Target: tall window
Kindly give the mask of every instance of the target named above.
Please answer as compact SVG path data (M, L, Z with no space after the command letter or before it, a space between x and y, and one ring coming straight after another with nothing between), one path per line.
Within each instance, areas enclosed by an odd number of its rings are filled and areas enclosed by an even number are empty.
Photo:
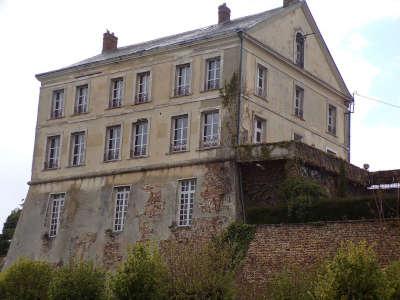
M335 135L336 133L336 126L337 112L337 108L334 106L330 104L328 106L328 132Z
M217 58L208 59L206 62L206 90L218 89L220 85L220 57L215 57Z
M133 139L134 143L133 144L133 150L131 156L136 157L145 156L147 155L148 139L148 122L147 120L143 120L133 124L133 135L134 133Z
M120 159L120 155L121 135L121 127L122 126L118 125L117 126L107 127L106 134L106 142L105 157L105 161L109 161L116 160Z
M188 116L186 115L181 115L183 116L179 116L172 118L172 132L171 151L173 152L186 151L187 149L187 141L188 133L187 135L188 127Z
M84 164L85 162L85 149L86 145L85 138L85 132L76 132L71 135L71 160L70 162L71 166L80 166Z
M190 64L185 64L181 65L176 66L176 75L175 92L175 96L182 96L189 95L190 91L191 71L191 69Z
M304 96L304 89L303 89L300 87L296 86L295 89L295 95L294 112L295 116L300 117L298 118L303 118L303 114Z
M297 32L296 35L296 41L295 64L302 68L304 67L304 48L305 40L304 36L301 32Z
M74 111L75 113L76 114L84 113L88 112L88 85L81 85L83 86L78 86L76 89L75 109Z
M260 97L265 97L266 95L266 83L267 69L264 67L258 64L257 69L256 90L256 94Z
M45 169L55 169L59 167L60 146L60 135L55 135L57 136L51 136L47 138L46 154Z
M123 89L123 78L118 78L111 80L111 90L109 107L112 108L116 108L121 106L122 105Z
M51 112L51 118L60 118L64 116L64 89L60 90L53 91L52 99Z
M181 180L179 183L179 226L188 226L192 225L193 212L193 208L195 196L196 184L196 179L190 179L188 180Z
M205 147L210 147L217 146L219 143L219 112L217 111L211 111L213 112L209 112L203 113L203 120L202 141L202 146Z
M137 74L136 85L136 91L135 102L138 103L144 103L148 101L149 99L149 92L150 76L150 72L148 71L146 72L139 73Z
M261 119L262 118L255 117L254 120L254 128L253 143L257 143L256 144L265 142L265 130L266 124L265 120Z
M129 186L125 186L123 187L118 187L114 188L115 205L114 224L114 231L117 232L123 231L128 205L129 196L130 192L130 188Z
M62 210L63 210L65 198L65 193L60 193L58 194L51 194L50 196L51 212L50 221L50 225L49 236L54 238L57 234L59 229Z

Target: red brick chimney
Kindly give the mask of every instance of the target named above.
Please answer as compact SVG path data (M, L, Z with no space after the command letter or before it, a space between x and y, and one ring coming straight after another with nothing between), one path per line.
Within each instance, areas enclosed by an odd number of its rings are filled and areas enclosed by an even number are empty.
M295 4L300 1L298 0L283 0L283 7L287 7L291 5Z
M113 34L115 33L110 33L108 29L103 35L103 46L102 53L105 53L115 51L117 48L118 38Z
M231 10L226 5L226 3L224 3L218 7L218 24L223 24L221 23L229 22L230 20L230 16Z

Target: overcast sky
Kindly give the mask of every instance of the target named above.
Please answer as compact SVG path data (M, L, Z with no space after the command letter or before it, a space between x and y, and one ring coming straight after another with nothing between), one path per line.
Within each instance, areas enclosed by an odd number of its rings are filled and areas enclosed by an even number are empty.
M119 47L217 23L217 7L223 1L207 0L148 0L144 1L58 0L0 0L0 105L0 228L11 210L17 207L26 194L30 177L39 88L39 82L34 78L35 74L63 67L99 53L102 45L102 34L107 28L116 33L119 39ZM395 104L400 105L398 89L400 81L400 0L367 1L363 0L308 0L308 4L340 70L350 90ZM366 162L370 164L372 170L400 168L400 109L383 105L356 96L356 103L352 126L352 163L361 166ZM232 19L281 6L283 0L228 0L227 5L232 9Z

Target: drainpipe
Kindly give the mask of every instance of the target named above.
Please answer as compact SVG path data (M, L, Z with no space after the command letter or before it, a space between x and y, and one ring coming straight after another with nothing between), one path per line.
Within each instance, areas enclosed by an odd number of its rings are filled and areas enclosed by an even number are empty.
M236 146L239 147L241 138L240 134L241 114L241 110L242 94L243 90L242 86L243 78L243 31L239 29L238 34L240 41L240 47L239 70L239 88L237 108L237 135ZM243 188L243 184L241 168L238 161L236 155L236 165L238 177L239 185L239 197L242 209L242 213L243 223L246 223L246 218L244 202Z

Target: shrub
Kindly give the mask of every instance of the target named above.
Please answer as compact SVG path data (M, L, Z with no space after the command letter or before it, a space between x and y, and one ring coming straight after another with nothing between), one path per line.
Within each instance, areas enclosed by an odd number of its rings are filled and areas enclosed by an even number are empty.
M315 270L308 270L306 271L295 268L290 269L292 270L285 270L275 276L267 286L267 291L265 299L274 300L290 300L294 299L299 300L311 300L312 298L311 289L312 291L312 284L315 279Z
M21 259L8 269L1 276L0 292L2 292L5 300L12 300L16 299L21 300L44 300L48 299L47 294L48 288L53 272L52 267L47 263L25 259Z
M121 300L144 299L148 300L155 299L164 299L167 297L168 287L168 272L165 264L162 260L156 248L143 244L136 244L130 251L126 260L111 279L110 286L111 291L115 298Z
M234 277L234 272L231 267L232 262L231 251L225 247L217 247L215 243L195 242L180 243L170 241L165 247L165 253L168 260L170 279L170 299L234 299L235 292Z
M89 300L105 299L105 272L102 270L94 267L93 263L82 262L76 263L74 262L66 266L62 267L55 271L49 288L49 300L66 300L71 299L78 300L82 299Z
M390 289L391 295L390 299L391 299L395 300L400 299L400 261L396 261L391 264L385 269L385 273L388 286L388 289Z
M374 299L378 300L388 299L388 295L389 291L386 286L383 272L379 267L375 252L364 241L358 244L350 243L346 245L342 245L333 259L327 262L322 271L319 275L314 288L314 295L316 299L350 299L354 300L369 299Z
M288 218L295 221L301 222L305 222L309 220L310 215L309 213L310 209L318 203L324 202L327 198L327 195L324 189L319 185L308 179L299 177L295 178L290 178L285 181L282 185L280 189L280 193L287 206Z

